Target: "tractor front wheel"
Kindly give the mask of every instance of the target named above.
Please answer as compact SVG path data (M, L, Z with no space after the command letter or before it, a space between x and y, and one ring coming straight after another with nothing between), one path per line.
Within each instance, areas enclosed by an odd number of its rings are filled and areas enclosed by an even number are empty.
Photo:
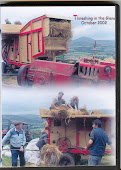
M28 85L27 76L27 74L29 67L28 65L24 65L20 67L18 73L17 77L17 81L19 85L20 86L24 86Z
M67 153L63 153L60 158L60 159L57 164L59 166L74 166L75 165L75 161L73 156L71 154Z

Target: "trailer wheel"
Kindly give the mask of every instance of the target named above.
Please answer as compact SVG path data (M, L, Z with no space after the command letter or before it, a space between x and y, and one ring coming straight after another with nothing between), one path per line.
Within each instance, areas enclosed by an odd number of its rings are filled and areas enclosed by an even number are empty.
M20 67L18 73L17 77L17 81L20 86L24 86L28 85L27 76L27 72L29 68L29 66L25 65L24 65Z
M60 158L60 159L57 164L57 166L74 166L75 165L75 161L73 156L71 154L67 153L63 153Z

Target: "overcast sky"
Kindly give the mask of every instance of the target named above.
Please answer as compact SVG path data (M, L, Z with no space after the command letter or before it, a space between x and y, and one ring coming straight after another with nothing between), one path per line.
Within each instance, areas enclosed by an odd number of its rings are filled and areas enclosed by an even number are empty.
M83 36L89 37L94 39L105 40L115 40L115 20L104 20L107 21L107 24L100 24L90 25L86 24L82 25L81 21L90 22L90 20L75 20L73 15L78 15L78 17L100 17L100 16L105 18L106 16L115 18L115 7L109 6L91 7L76 7L72 6L74 7L2 7L1 14L1 23L4 24L5 24L5 19L7 18L12 23L17 20L20 20L22 23L24 25L32 19L41 16L45 14L50 15L68 17L71 19L72 19L72 23L73 39L76 39Z
M25 88L27 89L21 88L15 88L13 89L4 87L2 90L2 114L39 114L39 110L40 108L49 109L53 99L57 96L59 91L63 91L64 92L64 96L63 97L67 102L68 103L71 97L76 96L74 95L78 96L79 100L79 108L82 108L85 104L87 108L89 110L98 109L96 110L103 109L115 109L115 89L114 87L102 88L94 88L92 87L88 88L84 87L66 88L62 87L58 88L51 88L51 91L48 87L48 89L44 88Z

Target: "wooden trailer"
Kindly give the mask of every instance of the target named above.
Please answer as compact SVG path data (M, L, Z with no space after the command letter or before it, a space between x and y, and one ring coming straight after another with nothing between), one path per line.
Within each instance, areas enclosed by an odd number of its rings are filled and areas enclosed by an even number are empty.
M23 27L23 25L7 24L3 24L1 25L2 39L2 57L7 68L6 69L6 70L9 69L11 70L13 66L13 70L15 68L19 68L17 63L19 62L19 39L20 31ZM12 64L15 63L14 65ZM5 70L4 71L5 73Z
M46 130L48 130L48 139L49 137L48 143L54 145L58 146L59 150L63 152L63 154L62 159L61 159L59 164L63 166L64 164L63 160L65 156L66 161L67 159L66 165L74 165L81 155L85 155L89 154L89 151L85 151L84 146L85 148L88 143L89 139L89 135L92 129L92 124L93 120L97 119L97 118L101 120L102 124L102 128L106 131L111 139L113 144L115 145L115 121L114 116L110 115L100 114L94 114L90 115L86 113L85 115L80 112L82 111L73 111L70 118L66 119L55 117L54 113L58 114L57 113L57 110L53 111L51 109L51 111L40 109L40 115L42 118L46 118L48 122L48 127L46 127ZM110 146L107 145L106 148L105 154L112 154Z
M70 19L61 17L61 18L50 16L44 15L40 17L39 17L28 22L25 26L19 25L14 25L8 24L2 25L2 39L4 43L3 44L3 51L2 56L4 61L12 65L19 66L19 67L23 65L31 65L36 59L41 60L56 60L56 56L66 53L67 53L67 42L68 40L71 36L71 21Z

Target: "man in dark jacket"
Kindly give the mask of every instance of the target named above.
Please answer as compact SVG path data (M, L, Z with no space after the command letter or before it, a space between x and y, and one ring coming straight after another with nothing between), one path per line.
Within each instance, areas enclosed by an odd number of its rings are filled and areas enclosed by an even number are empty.
M111 141L108 136L106 132L103 129L102 131L101 125L102 125L100 120L98 119L97 119L93 121L93 126L92 124L93 129L90 134L90 137L89 142L86 148L84 149L88 150L89 148L90 153L88 163L89 166L100 166L101 164L101 160L103 155L104 156L106 146L106 142L111 148Z
M41 152L41 149L44 145L48 143L48 134L44 131L43 130L41 137L40 136L39 140L36 144L36 145L39 149Z

